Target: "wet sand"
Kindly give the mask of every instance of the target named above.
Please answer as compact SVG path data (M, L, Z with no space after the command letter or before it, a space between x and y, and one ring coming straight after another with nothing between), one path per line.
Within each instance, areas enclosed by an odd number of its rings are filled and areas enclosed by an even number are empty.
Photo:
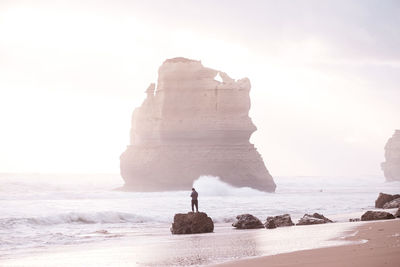
M171 235L168 230L167 225L158 229L154 229L145 236L127 232L122 239L106 241L95 244L86 244L55 247L51 249L43 249L39 248L34 251L20 255L13 255L0 257L0 266L33 266L42 267L97 266L213 266L281 266L377 266L397 266L400 261L400 220L396 220L368 223L364 222L348 223L337 223L305 226L285 227L274 229L234 230L229 224L217 225L214 233L193 235ZM226 263L215 265L222 262Z
M360 241L364 240L365 242L357 244L307 250L262 257L241 260L215 265L215 267L233 266L242 266L251 267L255 266L282 267L292 266L295 267L308 267L312 266L335 267L339 266L343 267L350 266L374 267L391 266L399 266L400 260L400 219L395 220L377 221L360 225L357 229L356 234L344 239L351 241Z
M310 249L348 244L350 241L334 238L347 236L353 233L357 223L341 223L314 225L302 227L286 227L271 229L235 230L230 224L216 225L214 233L190 235L171 235L168 229L171 225L166 225L158 230L154 229L150 231L145 235L126 232L121 239L107 241L96 243L66 246L59 246L48 249L36 249L30 253L0 257L0 266L56 267L83 266L87 267L110 266L203 266L240 259ZM104 236L114 235L113 232Z

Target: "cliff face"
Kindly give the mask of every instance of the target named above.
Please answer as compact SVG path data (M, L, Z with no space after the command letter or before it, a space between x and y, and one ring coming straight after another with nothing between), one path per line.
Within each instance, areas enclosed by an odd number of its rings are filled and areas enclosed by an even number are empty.
M247 186L266 191L274 191L276 186L261 157L253 145L249 141L250 136L257 129L248 115L250 107L250 81L246 78L236 81L223 72L203 67L200 61L191 60L183 58L167 59L159 69L157 87L152 83L146 91L147 96L142 105L134 111L132 118L131 138L130 144L121 156L120 166L121 174L125 181L125 189L135 191L188 190L195 179L202 175L209 175L218 176L224 181L235 186ZM222 82L215 80L217 73L222 78Z
M383 162L381 166L387 181L400 181L400 130L396 130L394 134L388 141L385 146L385 162Z

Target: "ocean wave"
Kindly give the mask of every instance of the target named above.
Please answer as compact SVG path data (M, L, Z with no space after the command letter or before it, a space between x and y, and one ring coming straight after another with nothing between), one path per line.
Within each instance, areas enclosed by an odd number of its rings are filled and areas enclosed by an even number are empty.
M231 224L231 223L235 222L236 218L235 219L236 215L231 215L233 216L217 216L212 218L213 222L216 223L227 223Z
M0 228L7 228L12 227L23 224L24 225L46 225L69 224L102 224L125 223L138 223L157 222L157 220L152 218L135 214L129 213L109 211L102 212L95 212L89 213L75 212L71 212L60 214L55 215L38 217L20 218L4 218L0 219Z

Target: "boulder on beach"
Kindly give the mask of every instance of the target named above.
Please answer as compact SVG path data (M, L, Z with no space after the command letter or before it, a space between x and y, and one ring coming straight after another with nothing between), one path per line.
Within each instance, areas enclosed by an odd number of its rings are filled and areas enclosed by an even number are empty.
M381 220L392 219L396 218L390 213L382 211L366 211L361 217L361 221Z
M400 207L395 214L394 216L397 218L400 218Z
M256 217L250 214L241 214L243 215L239 215L235 218L238 220L231 225L239 229L251 229L264 228L264 226L260 220Z
M203 212L199 212L195 213L194 212L190 212L186 214L175 214L171 229L170 229L172 234L187 234L208 233L213 232L214 228L213 222L211 218L207 216L207 214Z
M379 193L379 195L375 202L375 207L378 208L383 208L384 205L389 202L395 199L400 198L400 195L398 194L392 195L383 193Z
M332 223L332 221L321 214L315 213L312 215L306 214L300 219L296 225L308 225L317 224Z
M276 228L277 227L292 226L294 225L289 214L283 214L285 215L271 216L267 217L265 224L265 228L270 229Z
M396 208L400 208L400 198L397 198L393 200L384 204L383 208L386 209Z
M273 229L277 228L276 224L275 224L274 220L270 220L270 221L267 220L264 225L265 227L265 228L269 229Z
M360 221L360 218L351 218L350 217L349 222L356 222Z

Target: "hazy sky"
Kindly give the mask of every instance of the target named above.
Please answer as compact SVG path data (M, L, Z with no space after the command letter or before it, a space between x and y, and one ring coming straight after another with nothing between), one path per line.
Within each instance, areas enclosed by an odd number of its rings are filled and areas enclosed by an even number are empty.
M250 114L259 130L251 137L272 175L350 175L381 174L380 167L386 141L400 125L400 1L128 1L8 1L0 0L0 172L119 172L119 156L128 144L131 112L144 100L146 86L156 81L158 68L166 58L181 56L202 61L203 65L226 72L233 78L249 77L252 84L252 106Z

